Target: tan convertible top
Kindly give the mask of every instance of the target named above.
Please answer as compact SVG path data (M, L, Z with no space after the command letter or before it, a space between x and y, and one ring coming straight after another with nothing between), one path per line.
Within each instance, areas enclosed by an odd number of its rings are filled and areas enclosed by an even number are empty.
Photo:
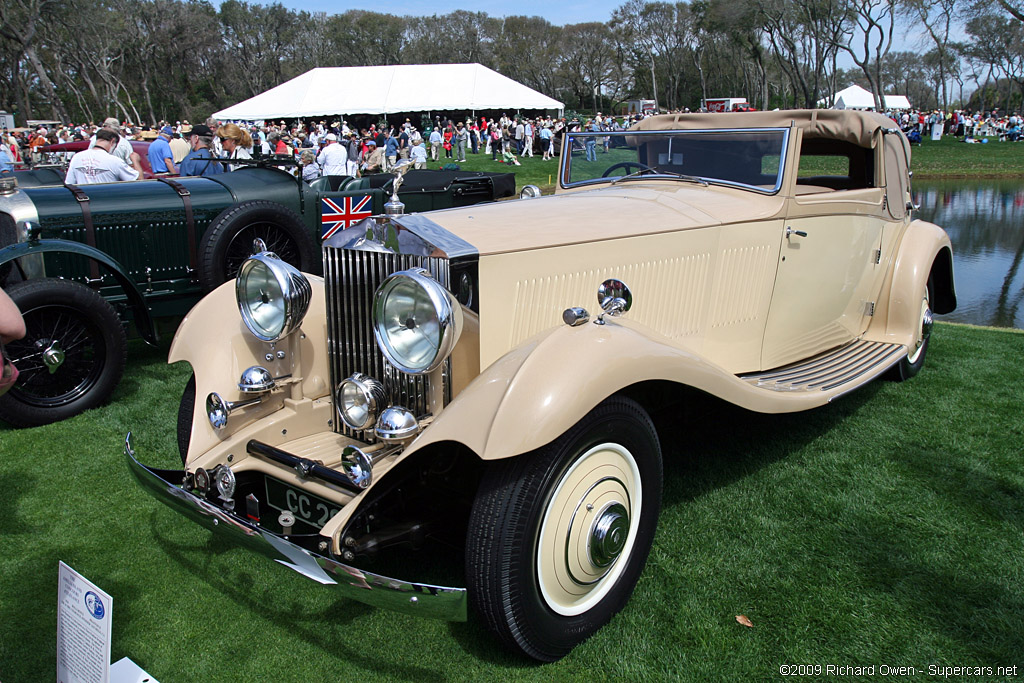
M870 148L874 146L874 133L880 128L898 128L897 124L886 116L871 112L820 109L822 110L785 110L761 112L743 112L676 114L652 116L637 123L631 130L690 130L699 129L789 127L793 123L803 130L804 138L824 138L845 140L862 147Z

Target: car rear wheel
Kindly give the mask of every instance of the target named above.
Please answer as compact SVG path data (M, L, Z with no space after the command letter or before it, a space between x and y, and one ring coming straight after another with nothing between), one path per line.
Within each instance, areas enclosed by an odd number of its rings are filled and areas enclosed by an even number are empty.
M933 318L930 303L933 299L933 280L929 277L920 302L919 322L914 341L908 351L907 355L891 370L890 377L895 381L904 381L910 379L920 372L924 365L933 325Z
M626 604L644 566L654 537L661 496L661 455L657 436L650 418L638 404L624 397L612 397L598 406L556 441L531 453L493 463L485 473L471 514L467 541L466 572L471 602L486 624L507 645L524 655L543 661L556 661L603 626Z
M268 201L248 201L228 208L213 221L202 238L199 248L199 278L204 291L211 291L221 284L235 277L241 265L253 252L253 244L256 239L262 240L268 251L274 252L283 260L304 272L318 273L320 269L320 255L318 246L300 217L287 207Z
M96 292L82 284L66 280L38 279L13 284L7 291L23 314L27 332L24 338L6 344L7 353L20 374L17 382L0 400L0 417L14 426L24 427L42 425L66 419L105 402L114 391L123 373L126 359L126 337L124 327L112 307Z

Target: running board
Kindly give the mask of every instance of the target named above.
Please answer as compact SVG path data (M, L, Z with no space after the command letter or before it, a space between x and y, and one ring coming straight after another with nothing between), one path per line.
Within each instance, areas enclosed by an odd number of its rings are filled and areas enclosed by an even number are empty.
M799 391L827 391L869 375L868 379L875 376L899 362L906 354L905 346L899 344L857 340L803 362L764 372L740 375L739 378L761 389L784 392Z

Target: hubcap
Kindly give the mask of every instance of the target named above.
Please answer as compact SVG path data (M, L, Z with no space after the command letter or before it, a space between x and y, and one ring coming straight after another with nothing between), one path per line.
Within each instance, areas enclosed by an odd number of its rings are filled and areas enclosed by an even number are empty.
M908 357L909 363L916 363L930 336L933 326L933 317L930 308L929 298L926 291L921 304L921 319L920 334L914 347L913 351Z
M616 502L608 505L592 526L589 546L591 562L598 567L607 567L619 556L625 544L629 531L629 517L625 507L620 503Z
M536 565L539 587L543 600L552 611L565 616L579 615L593 607L609 592L624 569L636 538L642 499L639 469L631 453L619 443L603 443L588 450L573 463L557 483L544 510L536 546Z
M927 308L923 314L921 335L922 339L922 344L929 339L934 324L932 312Z
M54 374L64 362L65 358L65 354L59 342L54 339L42 353L42 359L50 374Z

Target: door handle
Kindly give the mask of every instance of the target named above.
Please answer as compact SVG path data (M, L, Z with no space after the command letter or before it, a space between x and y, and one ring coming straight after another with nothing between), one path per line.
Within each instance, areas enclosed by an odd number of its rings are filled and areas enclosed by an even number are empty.
M786 237L789 238L793 235L796 235L800 237L807 237L807 232L800 230L795 230L787 225L786 232Z

